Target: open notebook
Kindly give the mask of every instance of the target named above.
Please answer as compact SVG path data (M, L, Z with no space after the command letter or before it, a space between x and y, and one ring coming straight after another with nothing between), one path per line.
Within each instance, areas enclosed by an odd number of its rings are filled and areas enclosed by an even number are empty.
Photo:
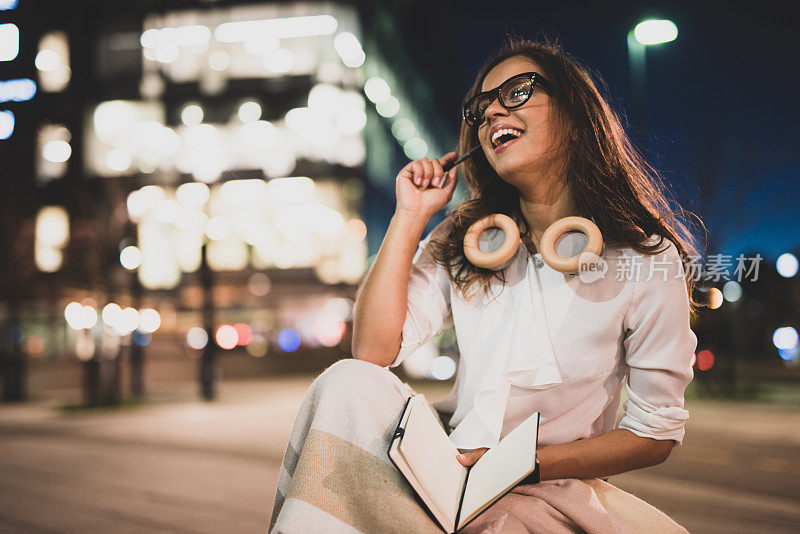
M422 394L409 398L388 452L390 458L422 500L445 531L451 533L459 530L506 493L530 477L538 481L536 450L539 420L539 412L535 413L502 439L496 446L490 449L471 467L462 466L456 458L458 451L448 437L438 417Z

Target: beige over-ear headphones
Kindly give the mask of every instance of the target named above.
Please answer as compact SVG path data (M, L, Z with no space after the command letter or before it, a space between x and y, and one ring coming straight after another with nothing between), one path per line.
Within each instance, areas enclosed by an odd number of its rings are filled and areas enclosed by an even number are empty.
M464 238L463 248L466 257L474 266L494 270L502 269L517 252L520 241L519 228L514 220L503 214L492 214L477 221L469 228ZM590 251L599 257L603 252L603 239L599 228L591 221L583 217L569 216L556 221L547 228L541 238L540 247L542 258L552 269L567 274L575 274L579 272L579 254L566 258L559 256L555 250L556 239L566 232L578 230L587 236L588 242L581 254ZM505 233L504 243L494 252L482 252L478 246L478 238L483 231L494 226Z

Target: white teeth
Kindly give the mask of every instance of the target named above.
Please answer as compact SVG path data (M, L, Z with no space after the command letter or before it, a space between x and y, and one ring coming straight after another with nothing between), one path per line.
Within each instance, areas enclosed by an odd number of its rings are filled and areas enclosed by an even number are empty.
M519 138L523 133L519 130L514 129L510 128L505 129L501 129L495 132L491 137L491 141L493 145L497 146L497 141L501 136L509 134Z

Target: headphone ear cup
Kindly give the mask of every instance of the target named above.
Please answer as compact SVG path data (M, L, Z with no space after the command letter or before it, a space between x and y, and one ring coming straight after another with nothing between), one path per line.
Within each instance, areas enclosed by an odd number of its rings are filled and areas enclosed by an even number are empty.
M505 214L492 214L481 219L470 226L465 235L463 243L464 254L468 261L477 267L493 270L501 270L506 268L511 262L519 247L520 240L519 229L515 221ZM503 231L505 238L499 249L489 253L481 251L478 245L478 240L482 232L491 227L496 227Z
M583 252L591 252L598 256L602 256L604 249L604 243L602 234L597 226L590 220L582 217L570 216L557 220L546 229L542 236L540 244L542 259L554 270L567 274L575 274L579 272L579 262L580 254L567 258L559 256L555 250L555 241L565 232L576 230L585 234L588 240Z

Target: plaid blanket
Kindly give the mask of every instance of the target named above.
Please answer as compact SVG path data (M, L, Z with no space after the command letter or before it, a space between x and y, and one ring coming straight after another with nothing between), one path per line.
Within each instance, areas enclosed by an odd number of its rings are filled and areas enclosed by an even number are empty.
M363 361L341 360L325 371L312 384L301 407L284 456L270 526L271 533L440 533L441 529L418 501L412 489L388 459L387 448L407 398L414 392L387 369ZM636 497L600 480L564 479L518 486L463 529L463 533L636 533L640 532L681 533L687 532L661 512Z

